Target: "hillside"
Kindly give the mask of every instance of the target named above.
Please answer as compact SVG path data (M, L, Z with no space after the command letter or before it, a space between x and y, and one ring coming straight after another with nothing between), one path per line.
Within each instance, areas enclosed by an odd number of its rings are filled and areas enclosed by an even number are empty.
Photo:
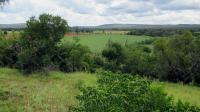
M26 27L26 24L25 23L21 23L19 24L0 24L0 29L22 29Z
M84 72L70 73L66 74L61 72L50 72L48 76L43 75L39 74L34 74L31 76L24 76L19 72L17 70L4 68L0 68L0 81L3 83L0 83L0 112L2 110L9 110L24 112L62 112L67 112L70 106L76 104L75 96L79 94L77 86L83 83L89 86L95 85L96 81L96 77L95 74L83 73ZM176 102L179 99L191 103L191 104L200 106L200 88L190 86L186 86L181 84L177 84L165 83L155 82L152 86L160 86L170 95L176 96L175 97ZM3 99L3 103L2 101L1 99Z

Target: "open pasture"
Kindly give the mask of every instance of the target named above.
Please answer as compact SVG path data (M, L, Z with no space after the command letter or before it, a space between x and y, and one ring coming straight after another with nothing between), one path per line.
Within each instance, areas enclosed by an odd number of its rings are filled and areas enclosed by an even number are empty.
M123 45L130 44L135 44L139 42L143 41L147 39L148 39L153 37L143 36L134 36L118 34L86 34L84 35L85 34L77 36L80 40L80 42L82 45L86 45L87 46L94 52L99 52L103 50L106 46L109 41L113 42L117 42ZM73 36L65 36L65 37L62 41L63 45L64 44L68 42L72 42L74 41Z

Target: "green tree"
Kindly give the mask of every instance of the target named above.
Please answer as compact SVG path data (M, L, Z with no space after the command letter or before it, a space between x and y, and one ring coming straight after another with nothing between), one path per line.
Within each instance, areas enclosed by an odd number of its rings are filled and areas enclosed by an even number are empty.
M199 73L197 72L199 68L199 53L200 55L199 49L199 45L198 39L194 38L191 33L192 32L186 31L182 31L184 32L180 35L177 35L171 39L164 39L157 41L154 47L155 52L156 54L159 58L160 65L165 72L162 77L163 79L167 79L174 82L182 81L185 83L189 83L193 81L195 81L195 79L198 75L199 78Z
M47 14L43 14L37 19L34 17L30 18L29 22L28 20L27 22L27 26L24 32L23 36L21 40L21 44L22 48L18 55L18 60L19 58L18 64L20 68L21 69L25 71L23 72L30 73L34 71L39 70L40 70L47 67L47 68L51 66L53 64L52 63L51 59L54 54L56 46L57 46L60 41L64 36L64 35L69 28L67 23L65 20L58 16L54 16Z

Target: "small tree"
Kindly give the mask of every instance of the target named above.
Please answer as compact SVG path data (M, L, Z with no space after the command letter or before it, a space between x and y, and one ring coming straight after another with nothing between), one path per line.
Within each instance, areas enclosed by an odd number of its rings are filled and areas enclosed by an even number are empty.
M124 60L124 48L120 45L122 44L116 43L110 42L109 44L108 42L108 47L102 51L103 58L104 56L107 60L107 64L105 65L105 69L112 71L122 70L120 69L122 69L122 65Z

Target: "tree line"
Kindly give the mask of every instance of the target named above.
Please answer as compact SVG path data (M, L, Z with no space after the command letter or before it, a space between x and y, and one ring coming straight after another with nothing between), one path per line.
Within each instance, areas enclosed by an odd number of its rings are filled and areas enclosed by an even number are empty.
M181 34L182 30L184 30L183 28L179 28L178 30L178 28L174 28L170 29L166 28L167 29L161 28L163 29L135 29L131 31L128 32L127 35L139 35L139 36L143 35L157 37L171 37L176 34ZM196 36L200 37L199 33L198 33L200 30L199 28L187 28L187 30L188 30L195 36Z

